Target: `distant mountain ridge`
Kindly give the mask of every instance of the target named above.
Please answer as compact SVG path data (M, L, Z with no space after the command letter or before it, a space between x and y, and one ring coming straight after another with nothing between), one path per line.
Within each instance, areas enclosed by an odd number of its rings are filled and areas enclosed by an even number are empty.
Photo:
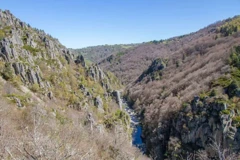
M125 50L136 46L140 44L117 44L115 45L104 45L94 46L78 49L72 49L75 54L79 54L83 55L86 59L91 61L95 63L97 63L109 56L113 54L118 54L124 52Z

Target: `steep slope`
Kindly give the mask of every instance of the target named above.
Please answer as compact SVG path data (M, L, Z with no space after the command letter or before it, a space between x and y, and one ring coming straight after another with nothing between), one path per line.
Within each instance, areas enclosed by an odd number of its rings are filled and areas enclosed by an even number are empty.
M216 32L217 27L224 23L224 21L220 21L196 32L181 36L172 38L166 40L154 41L144 43L138 46L127 50L120 56L114 55L107 58L98 64L105 69L113 72L124 84L128 84L136 80L149 66L155 58L163 58L168 59L176 54L179 56L188 56L192 54L202 54L206 53L208 48L210 48L218 43L225 43L215 39L217 35Z
M177 159L181 156L186 157L195 153L200 149L206 150L209 156L217 156L215 152L209 150L215 150L218 145L224 149L228 148L232 145L232 150L239 151L239 143L237 143L239 138L238 125L231 123L237 119L239 110L230 108L233 105L237 106L238 102L238 97L234 90L238 88L238 84L232 88L230 75L233 75L237 79L238 74L237 69L232 69L237 65L227 62L239 60L231 60L238 56L238 51L234 47L240 45L240 33L239 27L240 17L235 18L212 25L192 35L182 38L178 41L185 39L184 46L173 52L168 53L169 56L160 53L152 63L133 83L128 86L128 96L134 107L143 117L143 121L144 135L146 142L148 153L157 159L169 158L170 159ZM214 87L210 84L215 84L215 81L226 74L224 79L219 80L221 84L230 81L230 83L222 87ZM196 38L188 42L186 38L196 36ZM179 110L183 105L184 109ZM228 107L229 111L225 111Z
M83 57L81 56L74 58L73 54L56 39L47 34L41 30L35 29L15 17L8 11L4 11L0 10L0 86L1 90L0 103L0 155L1 159L132 159L140 156L139 152L131 145L131 133L129 116L125 112L121 110L116 102L113 92L121 87L115 77L110 73L105 73L98 65L87 66Z
M97 63L109 56L113 54L119 54L119 55L127 49L137 46L139 44L117 44L115 45L104 45L94 46L78 49L73 49L73 52L78 55L83 55L86 59L91 61L92 62Z
M196 151L202 149L206 151L203 156L218 157L216 151L217 146L219 152L228 154L231 152L226 150L229 146L233 146L232 151L238 152L239 128L237 124L239 109L232 109L232 105L237 106L238 100L237 91L227 92L227 87L231 87L231 78L228 76L234 74L235 79L237 79L237 69L233 69L234 65L228 61L235 57L233 61L237 61L238 54L232 54L237 51L236 46L240 45L240 19L238 15L236 17L215 23L194 33L165 40L148 42L127 50L120 56L113 55L100 62L99 65L105 69L113 72L123 83L127 85L126 92L126 97L136 110L142 115L143 130L143 136L145 140L148 154L154 159L165 159L163 158L175 159L191 157L196 157ZM227 83L226 86L212 86L211 84L219 80L224 75L228 75L223 79L223 83ZM238 85L234 85L233 89L228 90L237 90Z

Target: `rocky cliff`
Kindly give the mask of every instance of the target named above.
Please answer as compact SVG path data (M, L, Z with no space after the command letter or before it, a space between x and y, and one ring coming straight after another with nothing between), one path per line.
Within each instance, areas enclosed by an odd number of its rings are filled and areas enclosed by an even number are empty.
M85 61L84 57L80 56L74 57L71 51L62 45L58 40L47 34L42 30L36 29L18 19L9 12L0 10L0 85L1 91L0 102L1 116L0 131L0 159L88 159L132 159L140 155L135 148L132 147L130 142L131 138L129 126L130 122L127 114L119 109L118 100L113 96L113 92L121 87L116 78L110 73L105 73L99 66L95 65L88 66Z

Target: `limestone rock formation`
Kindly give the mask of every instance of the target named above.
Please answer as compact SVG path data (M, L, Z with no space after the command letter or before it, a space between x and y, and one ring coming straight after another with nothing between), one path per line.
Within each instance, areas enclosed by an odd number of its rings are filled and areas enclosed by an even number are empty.
M84 57L82 55L78 55L75 61L76 64L79 64L83 66L84 67L86 67L86 65Z
M109 83L109 80L102 69L97 65L93 65L89 67L88 72L88 76L92 78L95 82L96 81L100 82L103 88L107 90L111 89L111 87Z
M150 80L160 80L161 78L161 73L162 75L161 71L165 68L166 68L166 66L167 60L164 60L160 58L156 59L155 59L146 71L141 74L137 80L138 81L136 82L141 81L145 78L147 78L148 82Z
M233 121L234 111L230 113L223 112L229 107L226 103L218 102L217 98L206 97L205 99L200 99L197 95L191 102L190 104L184 106L175 118L170 122L161 122L155 136L153 136L157 139L156 143L160 143L164 145L160 146L156 144L155 149L155 154L157 154L159 158L163 158L165 150L169 154L168 157L175 160L179 159L173 155L186 155L188 151L190 153L196 150L203 149L207 151L210 155L214 157L216 153L210 146L215 143L220 144L222 148L231 148L235 151L239 151L240 138L239 140L240 134L239 129L236 128L236 125L233 125ZM154 138L150 139L154 142Z
M103 102L100 96L97 96L94 101L94 105L97 107L100 112L104 112L103 106Z
M98 65L86 66L83 56L74 57L73 53L54 38L42 30L36 29L16 18L8 11L4 11L0 10L0 75L1 101L0 110L5 112L0 112L1 120L0 130L4 128L4 134L0 133L0 145L4 146L1 151L1 159L37 159L38 156L44 159L66 159L66 157L73 159L111 159L111 155L116 155L117 159L129 159L135 156L127 152L123 148L132 148L129 141L129 128L124 126L131 120L115 116L119 114L117 104L112 100L111 93L114 88L111 84L111 79ZM114 127L124 129L117 137L114 133ZM36 144L33 142L36 137L40 143ZM31 136L33 131L35 137ZM106 138L108 143L104 142ZM40 152L36 151L40 148Z
M119 90L114 90L112 93L112 94L114 98L118 104L119 107L122 111L122 103L121 94Z

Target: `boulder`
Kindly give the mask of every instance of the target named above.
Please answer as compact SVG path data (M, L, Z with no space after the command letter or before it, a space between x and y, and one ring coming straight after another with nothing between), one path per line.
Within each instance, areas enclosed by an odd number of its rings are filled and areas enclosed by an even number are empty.
M18 107L23 107L23 106L21 102L18 98L14 97L14 99Z
M47 95L50 100L54 99L53 98L53 94L51 90L50 93L49 91Z
M99 97L101 96L97 96L94 100L94 104L98 109L100 112L104 112L103 106L103 102L101 98Z
M93 127L96 123L92 115L92 113L88 113L86 119L87 117L87 122L90 123L91 130L93 130Z

